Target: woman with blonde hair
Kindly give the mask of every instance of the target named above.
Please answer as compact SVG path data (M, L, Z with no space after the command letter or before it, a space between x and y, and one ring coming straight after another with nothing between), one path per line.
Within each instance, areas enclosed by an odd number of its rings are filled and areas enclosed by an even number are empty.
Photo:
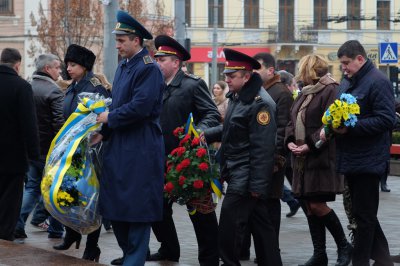
M285 144L292 153L293 180L292 189L295 196L305 202L307 209L307 218L314 250L314 254L304 265L310 266L315 265L321 266L329 264L326 252L326 240L325 227L331 233L337 245L338 255L336 266L347 266L351 260L352 246L347 240L340 222L335 212L326 203L330 201L335 201L336 194L343 193L343 176L337 174L335 164L335 143L334 138L316 149L316 144L319 140L319 135L323 125L321 119L325 111L335 99L338 85L328 72L328 62L319 55L307 55L299 61L299 72L296 79L304 83L303 90L292 105L290 121L286 129L286 135Z

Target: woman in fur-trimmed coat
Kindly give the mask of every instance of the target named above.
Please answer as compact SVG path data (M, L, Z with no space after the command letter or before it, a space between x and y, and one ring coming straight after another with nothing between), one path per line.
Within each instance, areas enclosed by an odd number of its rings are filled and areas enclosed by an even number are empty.
M329 230L335 240L338 250L337 265L347 266L351 260L352 246L347 240L340 221L334 211L328 207L326 202L335 200L335 194L343 192L343 176L336 174L335 161L335 145L334 140L327 141L317 149L316 144L319 140L319 135L323 125L321 119L325 111L335 99L338 85L328 73L328 65L324 58L317 55L307 55L300 61L298 79L305 84L300 94L292 106L290 121L286 129L286 135L285 144L292 153L293 181L292 190L296 197L303 199L307 208L307 217L315 254L303 265L327 265L328 261L325 244L326 243L325 228Z

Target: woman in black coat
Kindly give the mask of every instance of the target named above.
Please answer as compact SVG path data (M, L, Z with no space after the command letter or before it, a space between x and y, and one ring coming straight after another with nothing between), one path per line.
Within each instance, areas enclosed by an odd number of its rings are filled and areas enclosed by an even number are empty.
M81 46L73 44L68 47L64 61L67 67L67 71L72 80L71 84L67 89L63 109L65 120L74 112L78 104L78 95L83 92L98 93L106 97L110 96L108 92L101 83L98 78L94 76L92 70L96 56L89 50ZM97 230L89 234L87 239L85 251L82 258L88 260L96 261L98 262L100 254L100 250L98 246L98 239L100 234L101 226ZM62 243L52 247L58 250L68 250L72 244L76 242L75 246L78 250L82 236L77 232L66 226L66 233Z

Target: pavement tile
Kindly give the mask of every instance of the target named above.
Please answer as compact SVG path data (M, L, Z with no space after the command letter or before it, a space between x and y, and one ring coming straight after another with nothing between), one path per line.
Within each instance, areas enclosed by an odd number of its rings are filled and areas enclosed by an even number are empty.
M83 237L80 249L71 248L65 251L56 251L51 247L60 242L60 239L47 239L47 233L34 228L28 221L26 228L28 238L17 245L18 241L12 244L0 242L0 265L81 265L74 262L89 263L82 260L76 260L71 257L81 258L84 250L86 237ZM306 261L312 254L312 245L305 215L301 210L293 217L289 218L285 216L290 208L282 201L282 214L280 236L280 243L283 265L288 266L297 265ZM400 177L390 176L387 182L392 192L388 193L380 192L379 220L388 240L392 254L400 254ZM185 207L174 204L174 218L181 247L181 254L180 263L162 262L147 262L145 266L175 266L198 265L197 254L197 243L193 228ZM109 265L110 261L123 255L117 244L114 234L103 230L100 237L99 244L101 250L100 263ZM347 221L342 202L342 198L339 194L336 201L328 204L335 211L339 217L347 235L350 232L346 229ZM327 252L329 260L329 265L334 265L337 257L335 243L331 235L327 231ZM150 248L152 252L156 252L159 246L154 235L151 235ZM256 256L252 246L250 261L242 261L243 266L254 266L253 260ZM51 264L48 258L57 258L57 264ZM219 217L220 204L216 210ZM58 253L66 256L53 256ZM19 260L20 264L12 263Z

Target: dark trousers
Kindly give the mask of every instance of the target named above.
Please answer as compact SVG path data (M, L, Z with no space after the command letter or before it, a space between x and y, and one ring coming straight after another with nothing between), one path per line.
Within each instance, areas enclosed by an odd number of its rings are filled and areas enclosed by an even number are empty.
M13 175L8 175L0 174L0 239L8 240L10 241L14 240L14 232L19 216L22 202L24 181L25 174Z
M350 193L352 205L352 210L357 226L355 234L353 255L352 262L353 266L362 266L369 265L370 257L379 265L393 265L390 259L389 249L387 240L383 232L377 217L379 202L379 186L380 176L371 174L361 174L359 175L346 175Z
M197 212L190 216L195 232L198 244L198 259L201 266L210 266L219 265L218 244L218 223L215 211L211 212L212 213L204 214ZM172 216L172 202L169 202L168 199L164 199L164 204L163 221L152 223L152 229L157 239L161 244L161 248L157 251L172 260L179 260L180 254L180 248L177 234L174 222Z
M124 261L123 265L130 266L141 266L145 264L148 248L150 237L151 224L149 223L128 222L116 221L111 221L115 236L119 245L123 251L124 257Z
M276 234L276 238L278 242L278 248L279 246L279 236L281 220L281 204L279 199L267 199L266 202L267 207L270 215L270 219L273 226ZM250 231L250 227L245 233L241 250L241 256L246 257L250 254L251 240L251 235L255 233Z
M277 266L282 265L278 244L277 235L271 220L266 201L263 200L228 192L225 196L221 209L219 228L219 246L220 256L225 265L240 265L239 258L244 235L248 227L253 234L255 248L258 264L262 266L266 265Z

